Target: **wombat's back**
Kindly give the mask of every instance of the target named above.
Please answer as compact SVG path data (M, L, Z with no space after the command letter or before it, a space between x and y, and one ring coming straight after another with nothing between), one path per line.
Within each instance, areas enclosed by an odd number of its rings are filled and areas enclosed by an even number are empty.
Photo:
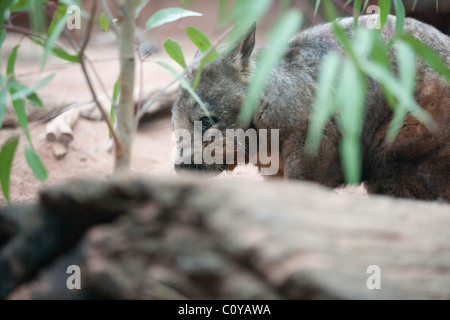
M407 116L403 125L393 143L387 143L385 137L391 122L393 113L386 100L379 84L373 81L369 81L366 101L362 143L363 180L370 192L426 199L434 199L441 197L450 202L450 87L444 78L440 76L420 59L417 59L417 70L415 96L417 103L430 114L435 121L436 127L431 131L411 115ZM334 35L332 23L306 29L294 38L287 53L272 79L270 87L267 91L263 100L277 108L266 108L256 119L261 119L262 127L278 127L284 132L283 153L285 172L287 177L317 181L333 187L343 183L343 178L338 147L341 134L335 120L329 123L322 138L318 158L309 159L303 155L301 161L298 156L305 153L298 146L299 141L303 141L309 126L310 115L315 96L320 65L325 55L332 50L342 51ZM433 27L413 19L406 18L404 26L404 30L429 46L449 65L450 61L450 38ZM396 18L390 15L381 35L386 44L394 35ZM348 34L353 34L353 18L344 18L338 22ZM389 53L393 70L397 69L396 47L394 44ZM358 23L363 26L374 16L361 16Z

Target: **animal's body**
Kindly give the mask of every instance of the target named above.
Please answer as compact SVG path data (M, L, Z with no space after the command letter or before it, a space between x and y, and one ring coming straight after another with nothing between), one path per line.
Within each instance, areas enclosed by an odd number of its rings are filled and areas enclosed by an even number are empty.
M384 97L381 86L369 80L362 137L362 180L369 192L396 196L431 200L441 198L450 202L450 85L422 61L418 59L415 95L416 102L431 115L436 125L434 130L430 130L412 115L408 115L394 142L389 144L385 138L392 119L392 111ZM311 156L304 148L317 85L320 65L326 54L332 50L342 51L332 32L332 24L325 24L305 30L292 39L290 46L282 61L271 74L267 88L262 95L250 126L257 130L264 129L280 129L280 169L277 176L314 181L333 188L345 184L339 150L339 144L342 134L335 120L328 122L321 140L317 155ZM206 126L222 130L239 128L238 118L251 72L256 66L255 34L253 30L247 35L236 49L220 56L213 62L206 65L196 90L197 94L204 100L215 122L211 123L207 121ZM403 29L430 47L450 66L450 38L432 27L416 20L407 18ZM187 129L193 131L195 121L205 121L205 114L199 106L191 103L189 93L181 88L173 108L173 129ZM234 169L235 164L213 165L180 165L175 168L191 168L224 171ZM381 36L386 43L393 36L396 18L390 15ZM344 18L339 23L347 32L352 33L353 18ZM395 44L390 53L391 65L396 68ZM186 77L192 83L196 73L194 69ZM363 16L358 23L365 24L368 16Z

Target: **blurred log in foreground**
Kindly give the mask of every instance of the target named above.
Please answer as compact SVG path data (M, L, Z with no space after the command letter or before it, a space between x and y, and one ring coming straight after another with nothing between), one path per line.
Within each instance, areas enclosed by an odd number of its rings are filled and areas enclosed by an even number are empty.
M40 203L32 206L3 208L0 212L0 251L0 297L15 299L91 299L95 298L128 299L319 299L325 298L336 299L450 299L450 205L377 196L365 197L344 197L314 184L294 182L268 182L260 183L225 180L181 179L173 177L147 179L138 178L110 181L85 180L46 190L41 195ZM79 266L81 271L81 290L68 290L66 269L72 265ZM381 271L381 290L369 290L367 267L377 265Z

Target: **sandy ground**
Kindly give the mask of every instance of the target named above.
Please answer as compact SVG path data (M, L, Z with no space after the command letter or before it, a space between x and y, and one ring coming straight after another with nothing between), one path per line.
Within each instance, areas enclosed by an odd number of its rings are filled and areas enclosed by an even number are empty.
M68 154L62 160L57 160L52 153L52 145L45 140L45 124L35 123L31 124L31 130L34 146L48 170L49 178L46 183L41 183L34 177L25 160L23 150L27 139L21 139L13 166L11 180L11 198L13 203L29 202L36 199L38 190L47 186L82 177L106 177L113 172L114 159L113 153L107 150L110 143L108 136L108 129L104 123L81 119L77 124L75 130L75 139L70 145ZM133 144L132 172L158 175L175 174L173 168L171 157L174 143L171 139L170 119L162 119L157 121L141 126ZM230 174L222 174L221 178L234 178L245 177L258 180L262 180L256 169L250 166L245 166ZM1 137L6 134L2 131ZM4 204L3 198L0 204Z

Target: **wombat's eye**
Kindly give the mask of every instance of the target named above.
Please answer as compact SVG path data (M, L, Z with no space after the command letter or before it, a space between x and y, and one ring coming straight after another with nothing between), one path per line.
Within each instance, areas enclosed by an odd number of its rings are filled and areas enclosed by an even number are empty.
M217 120L215 118L211 118L205 117L201 119L202 125L202 129L203 133L211 127Z

